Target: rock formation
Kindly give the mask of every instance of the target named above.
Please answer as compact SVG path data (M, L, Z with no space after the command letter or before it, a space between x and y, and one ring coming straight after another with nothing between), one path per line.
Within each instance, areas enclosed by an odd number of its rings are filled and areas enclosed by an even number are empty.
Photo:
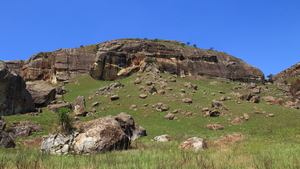
M61 49L51 52L41 52L34 55L25 61L7 61L9 69L15 71L21 75L25 80L39 80L50 81L53 83L66 80L88 74L90 69L94 63L95 55L95 51L91 50L83 49L80 48L76 49Z
M260 70L235 57L222 52L211 50L205 50L196 48L182 47L178 41L162 41L156 42L149 40L120 39L118 40L109 41L98 44L99 48L97 53L96 60L91 70L91 76L96 79L107 80L116 80L114 79L125 77L136 71L155 71L164 72L177 75L177 76L204 75L213 78L221 78L244 81L245 82L255 82L263 80L264 75Z
M56 91L57 90L53 87L49 85L44 81L43 80L39 80L37 81L30 81L26 82L26 88L31 94L36 107L45 107L49 104L55 99Z
M146 136L146 130L141 127L135 122L131 116L125 113L121 113L116 116L109 116L91 121L85 122L76 122L75 126L80 127L83 133L74 132L68 135L56 134L50 136L44 140L41 146L41 151L52 154L66 154L71 151L78 154L91 154L102 153L107 151L116 150L125 150L129 148L131 141L143 136Z
M11 115L30 112L35 110L34 102L33 101L30 93L26 89L26 85L23 79L18 75L14 72L9 70L8 69L5 62L0 61L0 115Z
M233 56L229 55L224 52L220 52L213 50L208 50L193 48L187 46L183 47L179 41L160 40L156 41L150 40L119 39L74 49L61 49L51 52L41 52L34 55L25 61L7 61L9 68L19 73L26 80L41 80L50 81L54 83L90 73L93 78L101 80L114 80L128 76L137 71L146 72L163 72L172 74L183 77L193 75L202 75L213 78L222 78L247 82L253 82L262 81L264 77L263 73L258 69Z

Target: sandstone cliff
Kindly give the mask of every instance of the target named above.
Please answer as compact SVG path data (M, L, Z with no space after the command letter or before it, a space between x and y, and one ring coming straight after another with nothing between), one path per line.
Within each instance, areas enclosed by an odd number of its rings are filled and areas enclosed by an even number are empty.
M10 61L8 67L17 72L26 80L41 80L50 81L54 83L90 73L93 78L101 80L114 80L128 76L137 71L153 71L164 72L180 76L201 75L213 78L220 78L250 82L257 82L263 80L264 76L260 70L231 55L225 53L212 50L207 50L184 46L179 41L157 40L121 39L119 39L74 49L62 49L51 52L41 52L32 56L26 61L22 62Z
M295 80L300 78L300 62L296 64L274 76L272 80L275 82L273 83L276 83L291 82L295 81Z
M222 78L247 82L256 82L264 79L264 74L258 69L233 56L229 55L225 53L212 50L205 50L186 46L182 46L180 42L176 41L166 41L162 40L158 41L125 39L116 40L105 42L98 44L99 48L96 57L96 61L91 71L91 76L97 79L106 80L114 80L120 77L125 77L136 71L157 71L164 72L180 76L201 75L213 78Z

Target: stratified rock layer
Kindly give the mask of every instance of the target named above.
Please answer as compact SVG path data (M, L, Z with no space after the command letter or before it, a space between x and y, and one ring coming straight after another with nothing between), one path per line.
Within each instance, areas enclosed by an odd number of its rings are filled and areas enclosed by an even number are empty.
M119 39L74 49L62 49L51 52L41 52L34 55L25 62L19 61L9 61L9 68L19 72L25 80L45 80L54 83L90 73L93 78L101 80L114 80L126 77L137 71L144 72L161 72L173 74L181 77L193 75L201 75L213 78L220 78L243 81L244 82L256 82L264 80L264 74L258 69L233 56L229 55L224 52L220 52L212 50L199 49L181 45L182 43L178 41L158 40L159 41L149 40Z

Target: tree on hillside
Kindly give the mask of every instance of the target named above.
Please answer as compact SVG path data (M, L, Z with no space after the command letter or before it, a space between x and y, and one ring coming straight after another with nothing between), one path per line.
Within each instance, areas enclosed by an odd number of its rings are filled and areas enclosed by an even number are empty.
M68 134L72 128L72 119L69 114L72 111L68 108L63 107L58 110L58 121L61 127L61 132L64 134Z
M195 44L192 46L195 48L198 46Z
M188 47L190 44L190 42L185 43L187 44Z

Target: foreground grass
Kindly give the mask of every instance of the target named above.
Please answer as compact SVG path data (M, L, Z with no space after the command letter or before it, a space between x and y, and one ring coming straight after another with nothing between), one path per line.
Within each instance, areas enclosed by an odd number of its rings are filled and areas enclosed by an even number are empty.
M238 168L300 168L299 155L300 131L299 110L273 105L269 105L262 101L258 104L242 101L237 105L235 96L228 94L234 92L244 93L242 90L231 90L240 83L209 79L197 80L177 78L177 82L169 82L169 87L173 90L166 90L166 95L150 95L145 99L140 99L138 95L147 93L137 89L142 85L146 87L145 82L149 80L154 80L152 76L141 73L141 77L145 77L141 85L132 85L136 77L135 75L119 81L125 86L120 89L116 89L95 95L98 89L113 82L97 81L88 76L80 77L72 80L66 86L69 91L63 98L71 103L79 94L86 98L87 111L92 103L97 101L101 103L96 109L95 118L118 114L124 112L132 115L135 121L147 130L147 136L132 142L132 149L125 151L114 151L103 154L84 156L71 155L63 156L44 154L40 153L38 148L27 148L22 145L23 141L50 134L55 132L55 125L48 125L57 123L57 114L49 112L44 107L43 113L36 117L25 115L7 116L3 118L9 123L13 121L36 121L45 129L41 132L36 133L28 138L15 140L18 145L13 149L0 149L0 168L206 168L227 169ZM217 100L224 95L217 91L222 91L233 100L223 101L230 111L222 111L227 116L213 117L203 117L202 108L207 107L211 109L210 104L211 100ZM196 152L179 150L178 145L189 137L200 137L206 140L210 146L208 150ZM165 112L158 112L150 106L159 102L165 103L170 107L169 111L180 110L176 115L177 120L164 120ZM236 142L214 143L225 134L232 134L239 132L245 136ZM250 119L241 125L233 125L229 123L237 116L242 116L244 112L250 114ZM156 143L149 140L160 134L169 134L172 141L164 143ZM215 123L219 123L225 126L225 130L214 131L208 130L203 126ZM263 90L259 95L263 97L268 95L278 97L282 94L277 91L269 92ZM198 86L199 90L188 89L183 86L184 82L192 82ZM253 114L254 111L264 111L275 114L275 118L265 118L265 114ZM120 99L116 101L110 101L106 94L118 94ZM186 104L181 101L185 96L193 99L193 104ZM85 122L94 119L93 117L78 117ZM213 81L218 81L220 85L214 86L208 85ZM128 108L133 104L138 105L136 110ZM167 79L173 76L163 74L162 78ZM155 87L159 90L161 86L157 83ZM184 89L187 93L182 93L179 89ZM187 116L187 112L191 112L193 116ZM267 88L275 88L273 85ZM132 96L127 99L127 95ZM144 107L144 103L149 105Z

